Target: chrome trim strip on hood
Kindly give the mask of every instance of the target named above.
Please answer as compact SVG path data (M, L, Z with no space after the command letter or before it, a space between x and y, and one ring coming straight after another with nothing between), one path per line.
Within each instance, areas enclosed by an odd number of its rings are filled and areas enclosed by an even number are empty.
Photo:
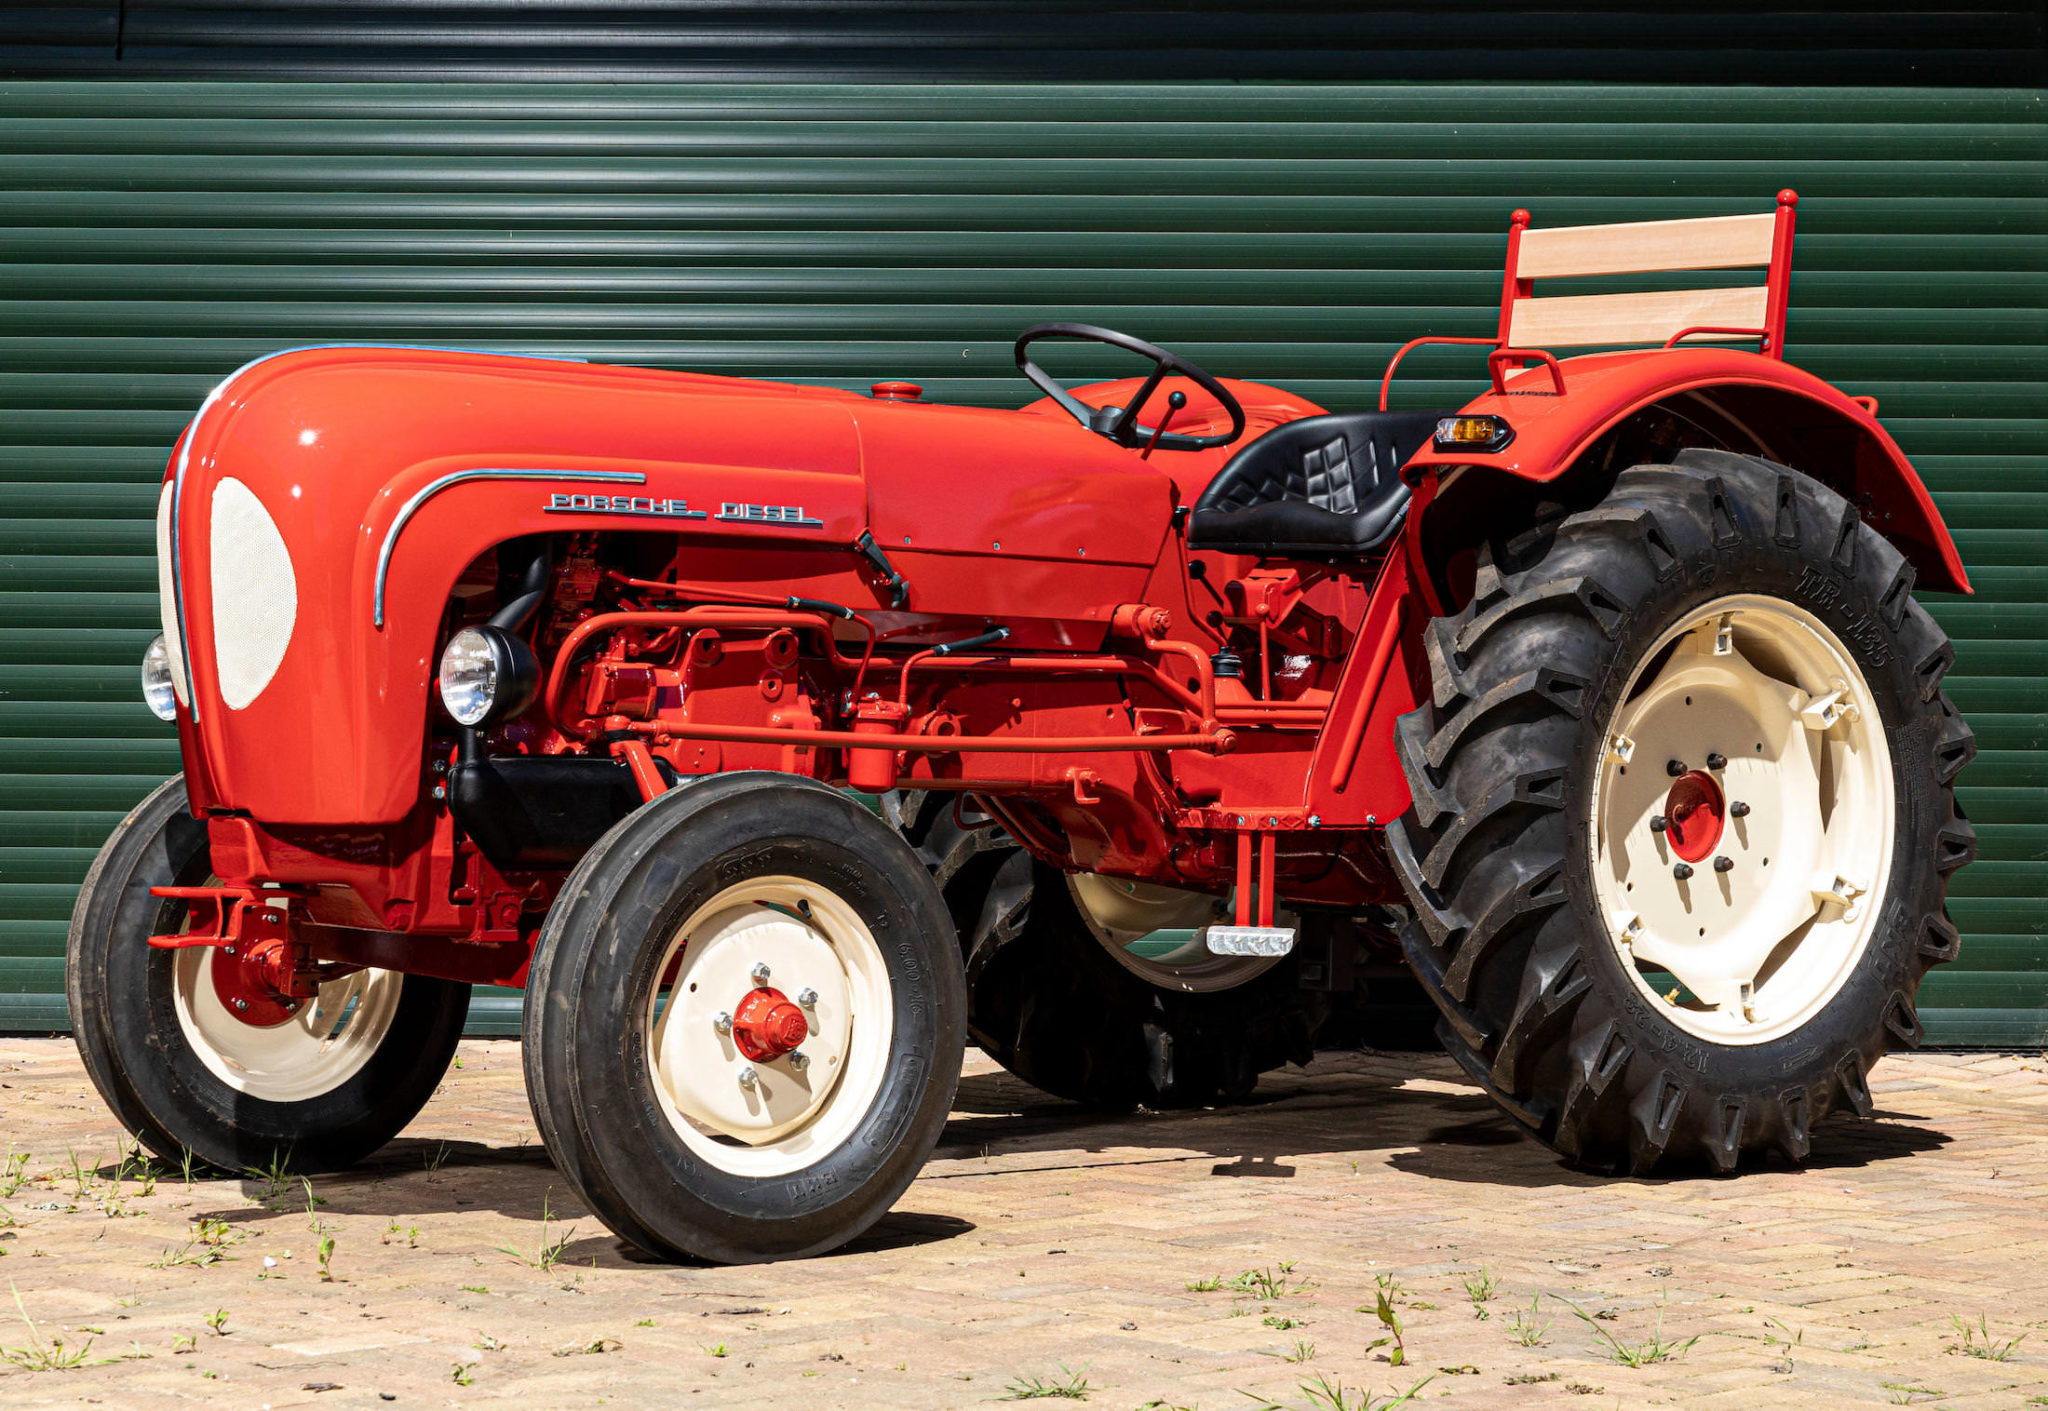
M433 481L414 494L397 512L380 548L374 581L372 623L380 631L384 626L385 590L389 565L398 539L404 527L417 510L438 493L459 483L477 480L558 480L575 482L644 485L647 476L636 472L609 472L538 469L509 469L479 468L450 473Z
M186 609L186 598L182 564L181 516L183 488L191 450L206 414L238 378L264 362L296 352L344 349L423 351L467 353L536 361L581 364L588 360L577 358L551 358L481 349L427 345L369 343L348 343L329 345L304 345L275 351L246 362L212 389L187 427L173 475L170 531L173 586L180 648L190 699L188 703L194 723L201 717Z

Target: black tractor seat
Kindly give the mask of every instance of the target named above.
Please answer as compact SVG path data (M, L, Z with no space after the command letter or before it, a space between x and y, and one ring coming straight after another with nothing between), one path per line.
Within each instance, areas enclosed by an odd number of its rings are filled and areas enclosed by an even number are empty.
M1187 535L1190 548L1270 556L1341 557L1376 550L1389 540L1402 522L1410 494L1397 472L1431 437L1438 419L1453 414L1434 410L1335 414L1304 418L1272 429L1241 449L1212 481L1194 505Z

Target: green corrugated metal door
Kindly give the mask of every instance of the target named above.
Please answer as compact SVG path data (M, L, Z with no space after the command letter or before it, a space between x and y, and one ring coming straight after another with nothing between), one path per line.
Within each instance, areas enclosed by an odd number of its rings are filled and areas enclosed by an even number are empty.
M167 447L209 386L249 357L286 345L351 340L450 343L862 386L886 375L923 381L937 399L1018 403L1008 339L1040 318L1078 317L1174 345L1221 373L1282 382L1336 408L1366 407L1385 357L1408 336L1491 332L1506 214L1521 203L1544 225L1762 210L1782 185L1803 192L1790 341L1795 360L1855 392L1873 394L1947 513L1982 596L1930 604L1959 643L1952 693L1974 721L1984 753L1963 780L1984 860L1959 876L1952 908L1967 937L1963 962L1928 982L1923 1013L1936 1041L2032 1045L2048 1034L2048 746L2041 681L2048 658L2048 453L2043 453L2048 233L2042 95L2031 91L1404 86L484 86L23 82L0 86L0 1028L62 1025L61 942L76 884L119 814L177 765L173 743L137 700L137 663L156 621L151 514ZM1472 390L1469 362L1420 356L1404 389L1419 404Z

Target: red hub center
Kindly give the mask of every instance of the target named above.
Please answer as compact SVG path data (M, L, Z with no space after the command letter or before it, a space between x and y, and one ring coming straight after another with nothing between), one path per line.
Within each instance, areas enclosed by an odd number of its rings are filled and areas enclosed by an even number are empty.
M1664 809L1668 837L1674 854L1688 863L1699 863L1713 853L1721 838L1726 812L1724 796L1718 782L1706 771L1693 770L1676 779L1668 792Z
M211 959L211 979L217 996L232 1016L254 1027L276 1027L294 1018L300 1002L281 992L291 973L291 950L285 942L274 938L244 939L240 945L214 947Z
M736 1047L748 1060L759 1062L777 1059L797 1049L810 1034L804 1012L780 991L770 986L750 990L734 1009L733 1036Z

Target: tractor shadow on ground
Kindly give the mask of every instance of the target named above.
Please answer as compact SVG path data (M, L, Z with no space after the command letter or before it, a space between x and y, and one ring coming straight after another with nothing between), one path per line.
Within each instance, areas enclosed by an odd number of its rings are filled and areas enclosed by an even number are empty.
M959 1162L968 1176L986 1159L994 1170L1044 1168L1020 1157L1085 1154L1074 1166L1092 1166L1113 1153L1156 1150L1161 1156L1130 1155L1131 1162L1214 1159L1210 1175L1285 1180L1298 1159L1336 1154L1435 1179L1520 1188L1575 1187L1705 1178L1704 1167L1643 1178L1579 1171L1533 1140L1439 1055L1323 1054L1312 1068L1268 1074L1250 1100L1226 1107L1165 1112L1099 1113L1045 1095L1003 1072L965 1077L935 1158ZM1906 1114L1880 1112L1874 1120L1833 1117L1815 1130L1807 1170L1849 1170L1937 1149L1951 1140ZM1770 1158L1744 1166L1741 1174L1785 1168L1781 1160Z
M1321 1055L1312 1067L1269 1074L1248 1101L1210 1109L1105 1114L1054 1098L1001 1071L965 1076L924 1181L989 1178L1049 1170L1183 1162L1218 1178L1292 1179L1300 1161L1334 1156L1435 1180L1531 1189L1658 1183L1709 1178L1686 1169L1644 1178L1578 1171L1530 1139L1440 1055L1345 1053ZM615 1268L658 1262L611 1237L575 1199L538 1141L510 1147L401 1137L351 1171L311 1177L320 1215L370 1216L400 1224L431 1214L492 1213L529 1222L551 1216L555 1238L571 1237L560 1258L583 1267ZM1951 1140L1908 1113L1879 1112L1873 1120L1833 1117L1815 1129L1807 1170L1852 1170L1935 1150ZM898 1249L956 1238L974 1228L966 1221L901 1208L830 1257ZM296 1179L273 1198L264 1180L244 1179L242 1193L263 1205L216 1212L231 1224L305 1211L305 1192ZM1730 1179L1785 1168L1768 1158Z
M827 1260L911 1248L953 1240L976 1230L974 1222L947 1215L899 1209L891 1211L860 1237L808 1260ZM666 1267L707 1269L723 1267L699 1261L679 1262L652 1255L606 1232L592 1219L583 1222L586 1228L595 1227L600 1232L572 1240L563 1248L560 1261L563 1268L606 1269ZM764 1312L768 1309L748 1307L719 1310L725 1312Z
M563 1242L550 1261L567 1270L658 1266L673 1263L643 1252L611 1235L568 1189L543 1147L535 1141L516 1147L493 1147L478 1142L399 1138L348 1171L309 1176L317 1217L371 1217L403 1227L427 1215L489 1213L524 1221L549 1220L547 1243ZM903 1249L956 1238L976 1228L970 1221L898 1207L856 1239L820 1258ZM306 1216L306 1189L296 1175L275 1196L267 1180L245 1176L240 1191L257 1205L199 1213L235 1226L260 1223L281 1216ZM531 1232L513 1237L535 1246L504 1257L532 1261L539 1251Z

